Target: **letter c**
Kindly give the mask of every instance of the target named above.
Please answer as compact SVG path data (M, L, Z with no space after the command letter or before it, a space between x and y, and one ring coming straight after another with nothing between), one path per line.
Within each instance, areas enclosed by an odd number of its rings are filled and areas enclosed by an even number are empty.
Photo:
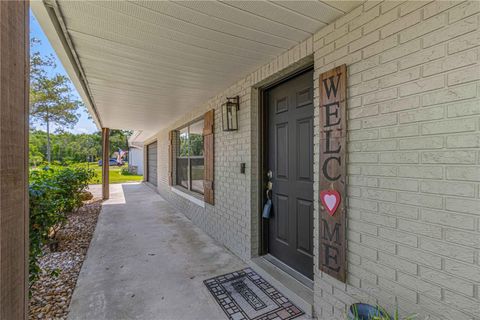
M338 163L340 167L341 163L340 157L332 157L334 156L327 158L324 162L322 167L322 171L324 175L327 179L331 181L335 181L339 179L341 176L341 174L335 177L331 177L328 172L328 168L327 168L329 161L334 160L336 160Z

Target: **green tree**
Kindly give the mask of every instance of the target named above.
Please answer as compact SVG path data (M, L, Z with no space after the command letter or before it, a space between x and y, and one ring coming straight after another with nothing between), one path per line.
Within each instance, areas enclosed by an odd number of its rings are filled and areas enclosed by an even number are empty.
M49 134L51 146L51 161L57 161L61 163L76 162L95 161L101 158L102 149L101 148L101 132L89 134L75 134L68 132L57 132ZM47 133L41 130L30 130L30 165L37 166L47 159ZM122 130L112 130L110 149L110 154L112 154L120 149L127 150L128 146L128 138L131 132Z
M44 161L44 157L43 155L35 144L30 144L29 151L29 158L30 164L34 166L35 167Z
M50 133L51 147L51 161L57 161L61 163L68 162L74 162L95 161L101 157L101 137L99 133L87 134L75 134L67 132L60 133ZM46 159L47 141L47 136L46 132L39 130L30 130L30 137L29 145L30 155L30 165L37 166Z
M203 155L203 135L199 134L190 134L189 138L190 146L190 155L195 156L199 156Z
M183 157L188 156L199 156L203 155L203 136L200 134L194 134L190 133L187 138L187 135L180 135L180 147L179 156Z
M30 88L30 115L32 123L38 123L46 126L47 145L46 146L46 158L49 163L51 160L51 141L50 136L52 123L61 128L71 128L79 121L79 115L76 111L83 106L82 102L74 98L70 80L65 76L54 72L56 68L54 60L52 56L43 56L37 51L32 53L30 60L31 67ZM32 38L31 43L32 47L40 42Z
M119 151L119 149L124 150L128 150L128 138L131 136L132 132L127 130L120 130L112 129L110 132L109 143L110 141L110 155L114 153Z

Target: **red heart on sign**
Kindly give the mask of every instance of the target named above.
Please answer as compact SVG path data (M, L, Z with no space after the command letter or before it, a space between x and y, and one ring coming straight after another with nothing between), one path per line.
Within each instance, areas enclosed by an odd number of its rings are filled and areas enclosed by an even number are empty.
M323 205L330 216L334 215L341 201L341 197L339 193L335 190L324 190L320 192L320 198Z

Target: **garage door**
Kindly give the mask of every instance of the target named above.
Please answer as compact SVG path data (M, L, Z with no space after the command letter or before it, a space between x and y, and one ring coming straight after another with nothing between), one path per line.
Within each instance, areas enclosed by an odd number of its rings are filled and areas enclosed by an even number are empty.
M154 143L147 145L147 181L155 185L157 185L157 142L154 142Z

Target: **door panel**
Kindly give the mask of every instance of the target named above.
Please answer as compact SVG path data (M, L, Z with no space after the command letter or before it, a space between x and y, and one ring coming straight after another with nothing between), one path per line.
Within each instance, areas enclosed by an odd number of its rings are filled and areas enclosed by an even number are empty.
M268 167L273 173L272 181L273 185L272 194L273 204L268 233L268 249L269 253L296 270L308 277L313 279L313 132L313 71L309 71L265 91L265 98L268 115L268 126L267 151Z
M288 228L289 222L289 215L288 196L277 194L275 196L276 201L275 202L277 209L277 213L275 223L276 221L277 236L277 240L280 240L284 242L288 242L289 236L289 232Z
M147 172L147 181L155 185L157 185L157 142L154 142L154 143L147 145L147 167L148 165Z
M288 97L284 97L276 99L275 103L276 105L276 112L277 114L280 113L287 111L288 111Z
M277 124L276 137L276 146L277 144L276 153L276 158L275 156L276 161L277 177L279 178L288 179L288 123Z
M297 216L297 249L302 251L306 254L310 256L313 250L312 246L313 242L313 234L311 233L313 229L313 202L308 200L301 199L297 199L297 208L296 212Z
M312 134L313 130L313 118L309 117L307 118L298 120L296 126L296 140L297 152L296 171L298 180L313 181L313 167L311 164L313 157L313 138Z

